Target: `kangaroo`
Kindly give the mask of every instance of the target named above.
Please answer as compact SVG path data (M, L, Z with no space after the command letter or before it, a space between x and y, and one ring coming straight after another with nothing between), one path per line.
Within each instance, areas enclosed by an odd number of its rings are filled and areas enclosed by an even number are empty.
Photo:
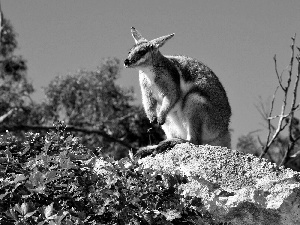
M166 56L161 54L159 50L166 42L174 36L174 33L148 41L132 26L131 33L135 41L135 45L130 50L127 58L124 62L125 68L135 68L139 70L139 80L141 88L142 100L143 106L147 116L151 123L158 123L162 127L167 139L158 145L158 147L174 146L175 144L183 142L190 142L197 145L202 145L206 144L231 148L231 139L229 129L229 125L231 114L231 108L225 91L217 76L213 72L210 68L195 59L189 57L177 55Z

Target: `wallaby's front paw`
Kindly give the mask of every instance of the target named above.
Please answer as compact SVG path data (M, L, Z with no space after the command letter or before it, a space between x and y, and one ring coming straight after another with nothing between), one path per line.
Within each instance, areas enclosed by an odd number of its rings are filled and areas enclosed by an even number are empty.
M142 158L147 157L145 156L149 156L153 154L154 157L155 153L155 150L157 146L158 145L154 145L152 146L148 146L139 148L139 149L135 155L135 157Z
M149 120L150 120L150 123L155 124L159 123L158 122L157 117L156 116L152 116Z
M160 142L157 146L155 150L154 155L160 153L170 150L176 145L178 144L187 142L186 140L178 138L174 138L172 139L168 139Z
M160 126L164 124L166 120L166 117L161 117L163 116L159 117L158 116L157 122L159 126L160 124Z

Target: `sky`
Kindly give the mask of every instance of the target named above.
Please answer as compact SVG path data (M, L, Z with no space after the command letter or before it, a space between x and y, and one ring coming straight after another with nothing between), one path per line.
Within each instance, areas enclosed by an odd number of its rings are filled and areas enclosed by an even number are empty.
M35 90L34 99L41 102L44 97L43 90L55 76L73 73L80 69L94 70L104 57L117 57L123 62L134 43L130 33L130 27L134 26L149 40L172 33L176 33L174 37L160 49L162 53L168 55L186 55L197 59L209 66L220 79L227 92L233 114L230 127L234 130L232 136L234 149L238 137L259 129L264 129L263 121L255 106L260 103L260 97L265 101L270 100L277 85L273 56L277 54L278 70L282 71L289 64L291 38L297 32L296 43L300 47L300 0L294 0L156 0L147 1L141 0L13 0L1 0L1 6L5 16L10 20L15 30L18 34L17 39L19 47L16 53L21 55L27 60L29 80L33 83ZM119 84L125 87L134 86L136 93L137 103L141 103L140 90L138 82L138 70L123 68Z

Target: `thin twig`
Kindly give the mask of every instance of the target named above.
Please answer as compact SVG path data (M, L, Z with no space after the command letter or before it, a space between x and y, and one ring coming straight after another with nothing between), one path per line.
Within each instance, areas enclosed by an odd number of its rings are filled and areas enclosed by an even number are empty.
M264 121L268 121L265 119L268 117L269 113L265 108L265 104L264 104L262 99L260 95L259 100L259 105L255 104L254 105L257 110L261 116Z
M270 111L269 113L269 117L271 116L274 108L274 104L277 91L279 87L278 85L275 90L272 98ZM272 124L270 120L266 121L268 122L268 131L269 129L267 140L267 145L270 141L270 138L272 130L272 128L271 130ZM262 152L265 152L266 153L269 147L267 148Z
M15 109L15 108L12 109L8 111L8 112L1 116L0 117L0 123L1 123L11 115Z
M300 110L299 106L300 106L298 103L295 107L294 105L294 109L289 112L288 114L282 115L278 115L266 118L268 119L266 120L272 120L278 118L282 116L282 117L287 118L291 116L291 114L299 110Z
M275 65L275 71L277 76L278 82L282 90L285 91L285 89L287 88L283 87L282 83L282 79L283 71L279 77L279 75L277 67L277 64L276 53L273 58Z
M271 134L273 133L271 128L273 127L274 128L271 122L271 120L269 120L266 118L267 119L268 127L268 131L267 142L260 156L260 158L264 157L271 145L274 141L278 135L281 130L279 129L278 131L278 127L280 127L281 129L282 123L282 118L280 119L279 120L278 126L272 138L271 139ZM268 118L272 116L272 111L273 113L275 99L277 91L279 87L278 85L275 90L272 98L271 105Z
M1 38L2 31L3 25L3 15L1 5L1 1L0 3L0 40Z

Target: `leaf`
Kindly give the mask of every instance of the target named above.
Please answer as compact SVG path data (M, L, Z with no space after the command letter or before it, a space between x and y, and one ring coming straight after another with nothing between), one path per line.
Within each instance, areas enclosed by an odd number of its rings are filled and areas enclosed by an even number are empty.
M69 219L67 219L66 222L67 225L73 225L73 222Z
M21 184L22 183L17 183L14 187L10 192L11 193L13 193Z
M22 210L19 204L15 204L14 208L12 209L14 209L21 214L22 214ZM12 212L12 211L11 210L11 212Z
M47 167L45 168L49 167L49 159L50 157L48 155L44 153L41 157L44 167Z
M29 191L32 192L36 192L40 194L45 194L45 192L46 186L43 184L39 184L33 185L38 187L34 188L33 187L31 184L29 184L26 186Z
M34 211L26 214L25 217L26 218L28 218L32 216L37 210L34 210Z
M135 205L141 201L140 198L134 197L133 198L130 202L134 205Z
M17 174L15 179L14 179L13 183L17 183L22 181L28 178L23 174Z
M70 163L71 163L69 158L61 157L60 161L60 165L62 169L70 169L71 167L70 168Z
M27 145L24 149L22 153L21 154L21 155L25 155L30 149L30 145Z
M5 212L6 215L11 218L15 220L18 220L18 217L16 216L14 208L10 209L10 210Z
M22 215L26 215L28 211L28 204L24 202L23 202L21 206L22 214Z
M28 181L28 182L25 183L25 187L29 189L33 189L34 187L32 183Z
M45 142L43 149L44 152L47 152L49 148L50 147L52 142L51 141L46 139Z
M132 150L129 150L129 157L133 162L134 160L134 156Z
M50 218L53 212L53 206L54 202L53 201L50 205L46 206L44 210L44 214L47 219Z
M91 159L84 161L84 164L88 166L90 168L94 168L95 164L97 160L97 158L96 157L92 157Z
M73 140L73 135L69 135L65 140L66 145L67 144L71 144Z
M8 148L3 152L6 153L7 158L10 160L12 158L12 154L9 150Z
M179 212L176 210L167 209L167 211L165 212L159 212L166 217L166 220L171 221L177 218L181 218L181 216L180 212Z
M0 162L1 164L7 162L7 158L5 157L0 157Z
M52 170L54 171L50 171L50 172L46 174L46 178L47 182L50 182L56 179L57 178L56 175L57 175L56 171Z
M61 222L65 217L68 213L68 211L63 211L61 210L57 213L58 217L58 221L57 219L58 224L61 224Z
M31 174L31 175L29 179L34 186L38 186L39 185L44 184L45 176L44 174L37 170L35 171Z
M2 199L8 194L10 193L8 192L4 193L6 194L0 194L0 200L4 200Z

